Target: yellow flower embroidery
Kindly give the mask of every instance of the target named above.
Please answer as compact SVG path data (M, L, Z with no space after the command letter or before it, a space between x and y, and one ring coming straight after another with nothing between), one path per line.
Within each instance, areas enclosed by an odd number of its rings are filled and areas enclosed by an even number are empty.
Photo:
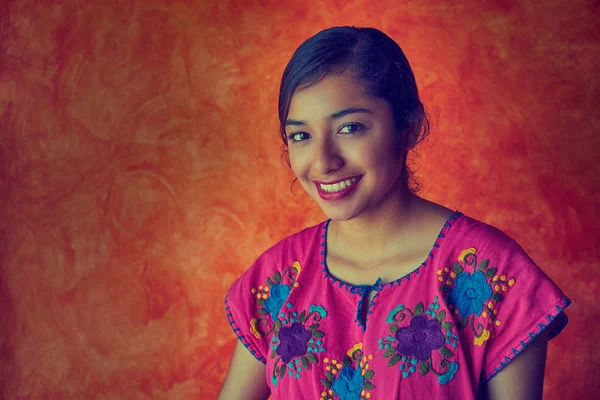
M299 275L302 269L300 263L298 261L294 261L292 264L292 267L296 269L298 273L297 277Z
M362 350L362 346L363 346L362 342L355 344L347 353L348 356L352 357L352 355L355 351L360 350Z
M258 339L262 338L261 337L261 335L258 331L256 326L257 322L257 318L253 318L250 322L250 330L253 335Z
M475 337L474 340L474 345L478 346L482 346L484 342L488 340L490 336L490 331L486 329L485 328L480 337Z
M458 258L458 260L464 262L465 257L470 254L476 254L476 250L477 251L475 248L470 248L462 251Z

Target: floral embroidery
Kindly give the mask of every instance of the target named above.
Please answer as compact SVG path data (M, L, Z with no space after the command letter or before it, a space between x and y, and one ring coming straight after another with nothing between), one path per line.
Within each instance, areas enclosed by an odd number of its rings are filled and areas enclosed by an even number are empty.
M275 272L273 277L268 277L265 285L261 285L257 288L251 289L251 292L256 295L258 308L257 313L263 317L253 318L250 323L252 333L257 339L271 332L274 328L273 324L277 319L278 314L289 296L293 287L299 287L298 279L301 269L300 263L295 260L292 265L284 270L283 273ZM268 329L269 325L272 328Z
M304 355L307 351L309 339L312 337L312 333L300 324L296 322L288 327L282 327L279 332L279 344L276 349L276 353L281 356L281 360L285 363L288 363L292 358Z
M286 374L291 377L300 378L303 370L310 370L311 365L318 362L317 354L326 351L323 343L325 334L319 328L321 319L328 315L323 306L311 305L308 314L305 310L301 312L293 311L293 303L287 302L277 317L272 329L264 334L272 334L270 344L271 353L270 357L275 360L271 377L272 385L277 385L280 379L284 378Z
M264 303L264 307L270 314L273 321L275 321L280 310L284 304L291 291L290 287L288 285L280 284L274 284L271 289L270 295Z
M451 349L458 347L459 335L453 332L454 324L446 319L446 310L440 310L439 299L437 295L426 311L422 302L417 303L412 310L403 304L396 306L389 314L386 320L391 334L379 339L379 350L385 350L382 357L389 358L387 366L391 367L398 364L403 378L408 378L418 370L421 376L431 373L437 375L439 384L444 384L452 380L458 368L458 363L450 360L456 357ZM400 326L407 318L411 320L407 326Z
M343 400L358 400L364 384L364 378L361 373L360 366L358 366L354 369L351 367L344 367L339 371L339 375L332 384L332 390Z
M341 361L327 358L324 359L326 375L326 379L321 379L321 383L327 389L321 393L321 400L330 400L334 399L347 400L363 400L368 399L372 396L369 391L375 388L371 381L374 375L374 371L369 368L369 361L373 359L373 354L364 354L362 347L362 343L357 343L344 356Z
M482 346L484 342L488 340L490 336L490 331L486 329L485 328L481 336L479 337L476 336L474 339L474 345L478 346Z
M438 377L438 382L442 384L444 384L448 382L453 379L454 376L458 369L458 364L455 362L451 362L447 371L447 372L439 376Z
M250 329L252 334L258 339L260 339L261 338L261 334L259 333L256 325L258 321L257 318L252 318L250 322Z
M471 314L481 315L484 302L489 299L492 294L492 290L486 279L485 275L481 271L477 270L472 274L465 272L460 273L456 278L455 282L455 286L450 293L450 301L458 307L459 314L464 318Z
M398 342L397 349L398 353L413 356L422 361L429 359L433 350L437 350L443 346L445 342L445 338L441 331L441 323L436 319L431 320L421 315L413 318L410 322L410 326L399 328L395 335Z
M319 306L311 305L309 309L309 311L310 313L315 312L319 313L321 316L323 318L327 316L327 312L325 310L322 306Z
M490 338L491 332L479 322L475 323L476 317L487 319L488 324L501 325L501 321L497 319L498 309L498 304L504 300L503 293L515 284L515 278L507 279L506 275L497 276L497 268L489 268L489 260L484 260L478 264L476 255L477 251L474 247L462 251L452 268L447 267L437 271L441 285L440 290L444 295L444 299L456 315L460 317L458 328L463 329L469 325L474 335L474 345L481 346ZM466 272L470 268L474 272Z

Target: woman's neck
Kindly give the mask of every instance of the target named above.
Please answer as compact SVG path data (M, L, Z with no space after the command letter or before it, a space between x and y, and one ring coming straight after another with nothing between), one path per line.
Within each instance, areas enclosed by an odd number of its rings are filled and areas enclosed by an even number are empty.
M370 253L379 253L384 252L399 241L410 235L413 226L417 225L423 210L426 201L406 190L395 196L384 205L375 210L370 210L348 221L330 221L330 228L333 234L331 240L347 249L356 249L359 253L364 249L368 249Z

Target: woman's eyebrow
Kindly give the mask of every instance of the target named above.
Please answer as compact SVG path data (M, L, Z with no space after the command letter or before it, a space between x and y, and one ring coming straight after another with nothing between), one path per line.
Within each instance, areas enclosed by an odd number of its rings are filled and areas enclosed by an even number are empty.
M328 118L332 120L338 119L343 117L347 115L358 113L366 113L370 114L374 113L370 110L362 108L349 108L342 110L330 115ZM286 119L285 126L298 126L307 125L306 121L290 119Z

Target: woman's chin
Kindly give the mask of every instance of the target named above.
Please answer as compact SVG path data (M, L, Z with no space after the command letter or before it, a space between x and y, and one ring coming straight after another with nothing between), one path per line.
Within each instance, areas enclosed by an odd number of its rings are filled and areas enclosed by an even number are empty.
M321 207L321 209L328 219L336 221L347 221L354 218L359 214L354 210L349 209L345 210L340 207L339 208L331 207Z

